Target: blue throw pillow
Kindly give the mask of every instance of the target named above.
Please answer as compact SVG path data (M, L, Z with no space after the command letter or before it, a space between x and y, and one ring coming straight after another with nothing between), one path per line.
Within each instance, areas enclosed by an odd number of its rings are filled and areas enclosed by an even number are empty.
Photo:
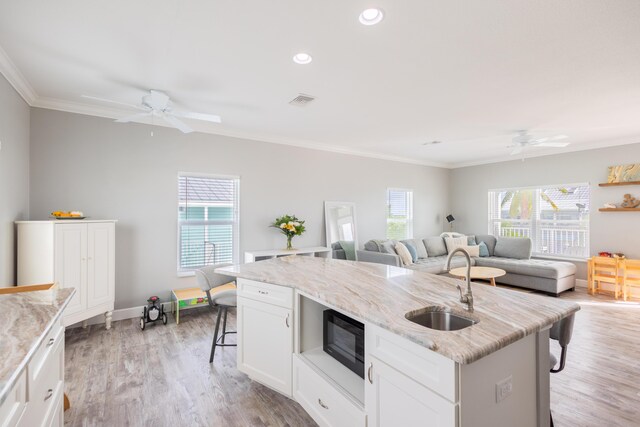
M480 257L488 257L490 256L487 245L486 246L485 242L480 242L479 247L479 253Z
M479 244L476 242L476 238L475 235L471 235L473 236L467 236L467 245L470 246L475 246Z
M408 250L411 255L412 261L412 262L416 262L418 258L417 255L417 251L415 247L409 243L407 242L401 242Z

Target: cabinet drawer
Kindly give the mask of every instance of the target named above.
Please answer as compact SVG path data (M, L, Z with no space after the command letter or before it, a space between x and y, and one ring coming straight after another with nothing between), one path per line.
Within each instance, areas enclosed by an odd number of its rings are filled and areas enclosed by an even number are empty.
M60 401L59 395L63 393L64 377L64 341L63 328L60 332L53 345L48 347L45 358L32 370L33 361L29 364L27 369L30 380L35 379L29 382L28 401L27 410L24 416L25 425L34 426L47 425L56 409L55 405ZM35 375L30 374L36 369L39 369ZM45 347L48 342L42 343Z
M58 344L64 341L64 328L62 324L62 318L55 323L38 348L29 364L28 371L29 390L33 390L34 384L40 381L40 378L47 369L45 367L51 355L56 349Z
M20 420L26 407L26 371L23 371L14 385L7 395L5 400L0 407L0 427L14 427Z
M276 285L245 279L238 279L237 286L237 292L239 296L287 308L293 308L293 288Z
M342 426L349 427L366 426L366 417L364 412L332 386L313 369L296 355L294 359L294 397L321 427L337 427Z
M456 363L445 357L408 340L373 325L368 324L365 329L365 346L367 354L375 357L391 366L450 401L454 403L458 401L458 392L457 388L458 380L458 367Z

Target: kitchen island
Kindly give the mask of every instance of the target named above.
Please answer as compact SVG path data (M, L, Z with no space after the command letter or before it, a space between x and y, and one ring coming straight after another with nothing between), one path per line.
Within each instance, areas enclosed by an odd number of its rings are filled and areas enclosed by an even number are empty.
M320 425L335 426L343 425L380 426L406 425L445 426L547 426L549 422L549 329L553 323L580 310L578 305L547 297L474 284L475 312L469 313L459 301L458 280L385 265L294 256L223 268L217 271L238 278L238 368L254 379L298 401ZM366 375L362 378L323 351L323 312L333 310L364 324ZM406 319L406 313L434 306L472 320L474 325L455 331L431 329Z
M15 426L33 426L38 425L61 426L63 422L64 366L64 328L62 324L62 313L75 293L75 289L54 289L47 291L22 292L0 295L0 324L2 329L0 344L0 425Z

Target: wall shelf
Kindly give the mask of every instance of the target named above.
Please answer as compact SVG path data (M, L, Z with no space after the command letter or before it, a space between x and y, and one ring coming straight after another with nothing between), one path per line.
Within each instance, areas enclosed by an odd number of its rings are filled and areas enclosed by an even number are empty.
M640 212L640 208L600 208L599 211L602 212L628 212L635 211Z
M627 182L623 182L605 183L600 183L599 185L600 187L619 186L636 185L640 185L640 181L631 181Z

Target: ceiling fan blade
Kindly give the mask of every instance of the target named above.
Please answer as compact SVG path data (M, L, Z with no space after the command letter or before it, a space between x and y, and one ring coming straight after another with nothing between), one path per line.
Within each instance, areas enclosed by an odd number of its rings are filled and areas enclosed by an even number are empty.
M530 141L532 142L530 143L538 144L547 142L556 141L568 138L568 136L566 135L560 134L562 135L557 135L549 137L538 138Z
M142 110L146 110L146 109L138 105L126 103L121 102L93 96L87 95L81 95L82 98L90 99L99 101L109 103L126 106L132 108Z
M217 115L208 114L191 112L175 111L171 111L171 115L172 114L178 117L186 118L217 123L221 123L221 117Z
M168 114L164 114L166 115L163 115L164 120L179 130L184 133L189 133L193 132L193 129L183 122L172 115Z
M126 123L134 121L136 121L145 117L153 115L151 111L143 113L139 113L128 116L115 120L118 123Z
M571 144L568 142L544 142L542 143L536 143L535 146L540 147L554 147L559 148L567 146Z
M514 155L519 154L523 152L524 148L522 145L518 145L517 147L516 145L510 153L510 155Z

